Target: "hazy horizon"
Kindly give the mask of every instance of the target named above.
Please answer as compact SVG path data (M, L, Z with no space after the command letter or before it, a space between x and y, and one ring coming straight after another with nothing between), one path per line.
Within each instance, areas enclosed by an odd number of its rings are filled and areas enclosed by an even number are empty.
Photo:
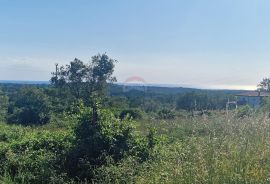
M0 80L36 80L40 81L49 80L50 74L54 69L54 63L66 64L76 57L87 62L94 54L106 52L112 58L118 60L115 70L115 75L120 83L132 76L141 76L147 83L160 84L167 84L212 89L255 89L262 78L269 76L268 69L270 65L269 43L270 39L269 35L270 27L267 23L270 17L270 1L262 0L255 1L249 0L207 1L193 0L189 1L169 0L129 1L119 0L111 1L61 0L57 1L49 0L43 2L31 0L19 1L1 0L0 5L0 20L2 24L0 31Z

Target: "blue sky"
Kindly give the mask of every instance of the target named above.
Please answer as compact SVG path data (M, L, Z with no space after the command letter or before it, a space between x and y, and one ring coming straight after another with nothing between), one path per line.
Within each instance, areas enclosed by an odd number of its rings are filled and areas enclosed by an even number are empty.
M145 0L50 0L43 1L39 0L0 0L0 80L48 80L55 63L65 64L77 57L85 61L95 54L105 52L111 57L119 61L116 67L115 74L120 82L131 76L140 76L150 83L177 84L175 85L209 88L253 89L263 77L268 77L270 73L270 1L264 0Z

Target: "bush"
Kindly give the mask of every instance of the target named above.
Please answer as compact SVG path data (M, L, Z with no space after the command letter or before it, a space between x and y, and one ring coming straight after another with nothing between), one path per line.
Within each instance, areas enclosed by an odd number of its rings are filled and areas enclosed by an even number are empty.
M142 119L143 115L142 111L138 109L127 109L123 110L120 114L120 119L125 119L123 118L129 117L133 119Z
M252 114L253 110L250 106L246 105L244 106L239 107L236 111L236 117L241 118L248 117Z
M115 160L117 161L123 158L124 154L128 152L132 148L132 144L134 141L132 121L126 120L122 121L116 118L113 114L108 111L104 110L101 112L99 112L99 118L97 122L92 122L92 110L89 108L84 108L81 112L78 124L75 130L77 145L71 153L69 159L68 167L70 170L69 174L73 177L78 177L82 179L89 179L93 176L94 168L103 164L107 155L111 156Z
M162 119L174 119L175 117L175 112L169 109L163 109L158 112L158 117Z
M270 113L270 99L268 98L263 98L261 105L260 110L265 113Z
M11 123L19 123L25 125L44 124L49 122L50 118L50 108L49 101L47 97L43 92L41 89L35 88L23 88L16 94L13 100L9 105L8 110L8 122Z
M96 169L100 167L105 164L108 157L110 157L116 164L120 161L126 156L131 155L136 156L140 155L141 156L148 155L144 153L146 153L151 150L155 143L153 136L153 131L150 135L148 139L151 139L151 145L144 139L138 139L134 132L133 121L129 119L123 119L123 120L116 118L114 114L107 110L99 110L98 115L98 120L95 122L92 121L92 109L88 108L83 108L79 117L79 121L75 131L77 146L73 150L68 158L68 163L67 168L69 168L69 176L73 178L79 178L81 181L86 179L89 181L94 177Z
M64 163L67 154L73 145L74 136L67 132L58 132L52 133L48 131L29 133L23 137L19 140L15 140L8 144L2 145L0 144L0 175L7 175L16 183L65 183L60 181L64 179L68 182L68 178L66 177Z

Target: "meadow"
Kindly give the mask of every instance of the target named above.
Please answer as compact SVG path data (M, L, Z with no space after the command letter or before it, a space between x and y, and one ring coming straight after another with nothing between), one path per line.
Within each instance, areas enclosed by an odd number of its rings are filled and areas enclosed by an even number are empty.
M147 134L146 130L150 128L155 130L157 135L158 144L152 151L152 157L146 161L142 162L132 156L128 156L116 163L112 160L108 159L105 164L98 168L95 172L92 183L270 183L270 122L269 118L261 114L253 114L243 117L237 116L237 111L232 111L228 114L222 111L214 112L210 115L196 116L179 116L172 120L162 120L152 117L145 117L141 120L135 122L136 132L142 136ZM2 183L16 183L16 180L23 183L25 177L26 183L39 177L44 179L50 176L50 182L61 183L68 183L67 179L65 175L60 176L56 173L51 172L57 170L50 164L55 164L64 152L70 148L74 139L70 126L63 121L42 127L23 127L16 125L7 125L3 122L0 126L0 143L1 147L0 154L5 154L5 160L0 160L2 166L5 165L21 168L15 177L9 172L4 172L1 178ZM35 148L36 145L46 147L46 150ZM29 150L18 151L27 145ZM55 152L57 148L63 152L61 153ZM70 179L70 183L77 183Z

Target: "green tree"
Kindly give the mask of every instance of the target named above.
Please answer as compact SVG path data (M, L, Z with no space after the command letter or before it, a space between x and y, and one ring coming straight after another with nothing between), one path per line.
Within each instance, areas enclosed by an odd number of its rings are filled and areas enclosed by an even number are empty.
M50 106L48 98L43 92L43 90L36 88L26 87L28 88L23 88L16 94L12 100L12 103L9 104L8 111L8 122L11 123L18 123L26 125L33 124L44 124L49 122L50 118Z
M264 78L258 85L258 90L263 91L270 92L270 78Z
M123 158L125 154L130 153L134 147L135 142L136 143L134 135L134 129L132 121L128 119L122 120L115 117L110 111L106 110L98 110L99 118L97 122L93 123L92 118L93 112L92 114L93 109L85 107L82 104L80 108L79 121L77 126L75 129L76 141L76 145L77 145L71 153L68 159L68 168L70 169L69 174L73 177L79 177L81 180L86 178L91 179L94 173L94 168L98 167L105 163L106 157L109 156L115 161L119 161Z
M93 120L97 122L97 104L103 102L105 96L107 91L108 83L116 81L116 78L112 76L116 60L110 58L105 54L101 54L103 55L98 54L98 55L92 57L91 61L85 65L80 59L76 59L69 64L65 66L61 66L59 69L57 64L56 67L56 71L52 73L51 83L56 87L62 89L67 89L77 100L82 99L85 104L93 108Z
M174 111L173 110L164 108L165 109L160 110L158 113L158 117L162 119L174 119L175 117L176 116Z

